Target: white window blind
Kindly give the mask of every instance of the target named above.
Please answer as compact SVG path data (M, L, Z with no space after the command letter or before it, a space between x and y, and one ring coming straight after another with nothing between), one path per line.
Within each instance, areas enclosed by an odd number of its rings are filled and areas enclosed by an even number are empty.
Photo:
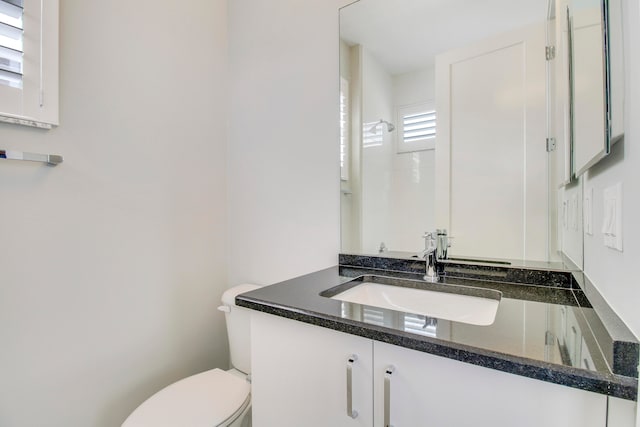
M340 82L340 162L341 180L346 181L349 177L349 157L350 139L349 100L349 85L347 80L341 77Z
M23 36L24 32L23 23L23 0L0 0L0 84L17 88L22 88L23 66Z
M59 0L0 0L0 122L32 126L49 129L58 124L58 54Z
M382 309L366 306L360 306L360 320L368 324L389 327L420 335L433 337L437 337L437 319L421 315L400 312L386 309ZM344 309L348 306L352 305L348 303L342 304L342 317L348 317Z
M408 313L404 315L404 330L408 332L414 333L420 335L436 337L437 323L437 319L415 314L408 314Z
M408 114L403 117L403 140L405 143L418 141L424 139L435 138L436 128L436 116L435 111L426 111L415 114Z
M363 319L362 319L365 323L382 326L385 326L385 320L384 311L372 308L364 307L362 315Z
M397 144L397 151L400 153L417 151L431 149L435 149L436 127L436 112L432 103L426 103L417 105L399 107L397 110L398 121L400 125Z

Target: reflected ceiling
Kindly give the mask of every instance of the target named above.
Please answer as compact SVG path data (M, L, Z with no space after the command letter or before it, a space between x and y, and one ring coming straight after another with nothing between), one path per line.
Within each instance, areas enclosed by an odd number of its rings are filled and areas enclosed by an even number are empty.
M400 74L416 70L433 64L435 54L466 45L475 41L529 24L538 23L547 16L547 0L362 0L341 10L340 17L341 38L349 44L363 44L384 65L391 74Z

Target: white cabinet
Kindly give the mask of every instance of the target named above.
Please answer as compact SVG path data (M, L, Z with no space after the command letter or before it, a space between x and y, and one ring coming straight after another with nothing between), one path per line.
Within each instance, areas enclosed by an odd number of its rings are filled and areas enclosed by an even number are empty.
M389 401L390 423L393 427L426 426L441 427L451 426L462 427L490 426L495 427L604 427L606 423L606 396L502 372L379 342L374 342L374 427L382 427L384 416L384 375L389 366L394 366L390 379Z
M283 318L256 312L252 314L252 362L253 426L258 427L289 427L364 426L385 427L385 374L389 382L389 420L392 427L467 427L540 427L606 427L607 396L510 374L367 339ZM347 358L356 353L357 359L352 365L352 386L353 408L359 412L356 418L347 416ZM392 365L393 373L386 373Z
M367 427L373 426L372 390L373 386L372 365L372 341L367 339L287 319L256 312L252 314L251 332L252 336L252 414L254 427ZM348 359L355 354L358 359L352 363L352 408L359 413L355 419L347 416L347 371Z
M636 427L636 402L613 397L608 397L608 422L607 427Z

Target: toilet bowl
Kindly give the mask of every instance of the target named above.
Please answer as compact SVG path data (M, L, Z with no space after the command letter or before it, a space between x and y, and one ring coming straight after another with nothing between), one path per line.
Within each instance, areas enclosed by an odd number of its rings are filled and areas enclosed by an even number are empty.
M134 410L124 422L121 427L251 427L251 398L249 378L250 370L250 315L248 310L235 305L235 295L259 288L259 286L246 284L236 286L226 291L222 297L222 305L217 308L225 313L230 348L232 369L226 371L216 368L180 380L164 388L149 398Z

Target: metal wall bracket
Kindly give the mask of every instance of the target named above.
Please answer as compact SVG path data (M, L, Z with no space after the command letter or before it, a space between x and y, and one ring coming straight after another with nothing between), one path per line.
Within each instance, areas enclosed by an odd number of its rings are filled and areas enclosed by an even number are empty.
M556 147L556 142L555 138L547 138L546 141L546 151L549 152L555 151Z
M555 59L556 54L556 50L555 46L546 46L545 49L545 57L547 61L549 61Z

